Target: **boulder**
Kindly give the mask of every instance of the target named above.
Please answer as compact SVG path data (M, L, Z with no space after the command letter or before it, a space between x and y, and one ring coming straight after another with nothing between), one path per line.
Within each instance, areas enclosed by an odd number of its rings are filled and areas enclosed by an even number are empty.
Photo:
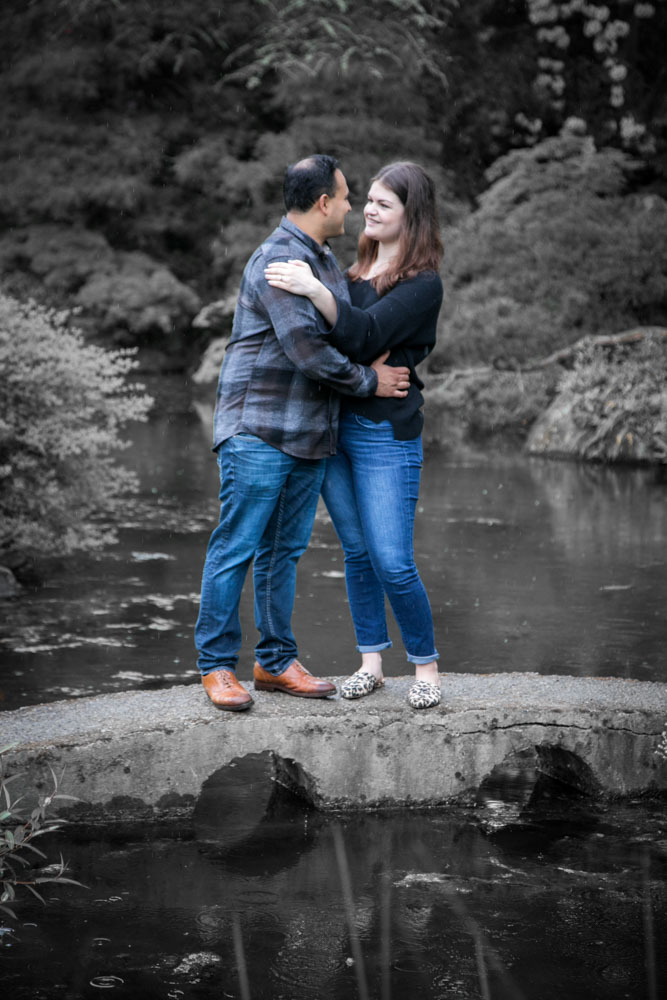
M20 586L13 573L8 567L0 565L0 598L4 598L17 596L20 590Z
M207 347L196 370L192 376L192 380L195 384L204 385L214 383L218 378L225 351L228 345L231 334L231 327L238 296L234 293L224 298L210 303L203 308L193 320L192 325L194 329L210 331L217 334Z
M203 355L197 368L191 377L193 383L197 385L206 385L211 384L217 381L224 356L225 351L229 343L230 336L216 338L210 342Z
M526 443L526 449L530 454L563 458L576 458L580 456L583 433L574 423L573 414L577 399L570 393L561 393L535 422L530 431Z
M590 460L590 448L593 432L590 426L581 427L575 420L575 413L580 409L581 399L571 392L562 391L551 404L533 424L526 440L525 449L529 454L554 458ZM613 461L637 463L650 462L657 460L650 447L650 440L644 439L639 435L628 432L617 437L613 454ZM607 462L612 460L611 453L608 448L606 456Z
M202 308L192 322L192 326L196 329L211 331L215 334L221 334L230 330L239 295L234 293L224 298L211 302Z

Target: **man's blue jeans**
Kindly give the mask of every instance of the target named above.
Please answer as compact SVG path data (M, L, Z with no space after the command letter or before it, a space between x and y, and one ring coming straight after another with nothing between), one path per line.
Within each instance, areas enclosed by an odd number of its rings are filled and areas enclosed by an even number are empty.
M254 559L254 598L255 622L261 636L255 650L257 660L266 671L281 674L297 656L297 647L291 628L291 618L295 595L297 562L309 543L325 467L325 460L307 460L291 457L250 434L239 434L225 441L218 450L221 485L220 495L221 505L220 520L209 541L203 574L200 610L195 632L195 642L199 652L198 665L203 675L218 669L235 670L242 639L239 611L240 596L250 563Z
M380 651L391 646L386 625L385 592L398 624L409 661L421 665L438 658L435 646L431 607L414 561L413 530L423 457L421 439L395 441L390 421L375 423L361 416L348 413L341 418L337 455L328 460L322 494L345 553L345 570L349 602L360 653Z

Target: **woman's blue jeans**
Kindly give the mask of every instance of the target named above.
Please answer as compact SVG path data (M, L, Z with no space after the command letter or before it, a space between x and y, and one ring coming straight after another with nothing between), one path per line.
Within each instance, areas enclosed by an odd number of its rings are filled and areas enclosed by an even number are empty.
M423 457L420 438L404 441L395 439L389 421L375 423L361 416L347 413L341 419L337 455L328 460L322 494L345 553L346 584L359 652L376 652L391 646L385 617L385 593L388 598L401 633L408 660L416 664L425 664L439 657L435 647L432 614L428 598L414 561L413 530Z
M218 450L221 485L220 496L220 520L209 541L203 574L200 610L195 630L195 643L199 652L198 665L203 675L221 669L235 670L242 639L239 611L240 597L249 566L253 559L255 624L261 635L255 649L256 658L264 669L273 674L283 673L297 656L297 645L291 629L291 619L295 595L297 562L309 543L325 468L325 460L304 460L287 455L252 435L240 434L225 441Z

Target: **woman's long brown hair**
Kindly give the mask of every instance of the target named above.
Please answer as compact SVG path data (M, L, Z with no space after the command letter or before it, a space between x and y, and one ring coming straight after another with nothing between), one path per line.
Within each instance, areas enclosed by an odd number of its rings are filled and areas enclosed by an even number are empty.
M370 182L378 181L387 187L399 198L405 209L403 225L400 236L398 253L391 269L371 279L371 283L380 297L390 290L399 280L413 277L425 270L438 271L443 253L443 248L439 230L434 184L422 167L410 161L401 161L384 166ZM352 281L361 280L371 267L377 257L378 242L362 234L359 240L357 261L349 268L348 275Z

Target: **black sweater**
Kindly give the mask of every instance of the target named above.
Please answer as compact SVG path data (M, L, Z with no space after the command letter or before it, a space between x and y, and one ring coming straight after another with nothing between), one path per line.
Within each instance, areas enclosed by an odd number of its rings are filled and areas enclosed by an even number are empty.
M341 411L359 414L376 423L386 419L391 422L395 439L407 440L419 437L423 424L422 406L424 401L421 391L423 384L416 372L416 367L430 352L435 344L437 319L443 296L442 284L439 275L432 271L425 271L412 278L400 281L380 299L370 281L347 281L352 305L337 298L338 318L330 333L332 343L355 362L369 365L380 355L389 349L390 355L386 363L393 366L404 366L410 368L410 385L407 396L401 399L393 398L341 396Z

